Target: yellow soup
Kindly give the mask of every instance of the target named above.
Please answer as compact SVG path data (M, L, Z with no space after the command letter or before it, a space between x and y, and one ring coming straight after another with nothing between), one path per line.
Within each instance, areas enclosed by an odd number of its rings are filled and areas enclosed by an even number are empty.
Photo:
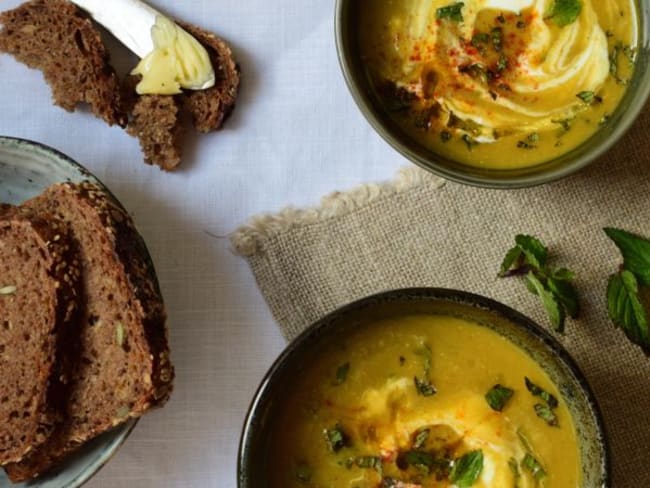
M637 7L634 0L473 0L359 0L361 52L377 94L394 119L414 138L437 153L466 164L489 168L508 169L526 167L552 159L578 146L605 124L621 100L633 71L638 35Z
M415 315L398 319L387 319L358 330L348 338L330 346L313 360L290 391L273 426L268 456L269 486L276 488L305 487L388 488L452 487L499 488L575 488L581 485L579 450L573 420L556 387L542 369L522 350L490 329L458 318L430 315Z

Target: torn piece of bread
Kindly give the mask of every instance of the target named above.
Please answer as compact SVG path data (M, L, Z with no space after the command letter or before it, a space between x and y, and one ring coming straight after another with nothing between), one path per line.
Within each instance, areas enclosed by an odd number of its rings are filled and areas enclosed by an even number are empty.
M52 89L55 103L72 112L79 102L89 103L94 113L110 124L128 125L127 132L138 139L146 162L167 171L175 169L181 163L183 140L183 119L191 119L195 130L205 133L220 129L233 111L240 87L240 70L228 45L214 34L190 24L178 23L205 47L210 57L215 74L215 86L204 90L184 90L180 95L139 95L134 91L139 77L127 76L121 86L111 65L107 51L95 26L80 9L67 0L32 0L17 8L0 14L0 50L12 54L20 61L43 72Z
M0 465L18 461L47 441L56 425L62 418L62 401L65 396L70 363L62 360L63 351L69 357L75 356L74 340L81 299L81 270L76 248L68 229L61 221L48 214L41 217L4 205L0 209L0 419Z
M76 184L62 183L51 187L37 197L24 203L23 207L38 213L49 212L69 224L80 249L83 283L86 305L80 326L81 355L79 363L71 378L71 387L66 406L66 419L40 448L33 451L20 462L4 466L12 481L28 480L44 473L85 442L133 417L138 417L153 407L162 405L170 396L174 371L170 362L165 323L166 316L157 281L143 241L137 232L129 215L105 191L89 183Z
M124 84L125 97L133 100L132 116L127 130L132 135L138 138L147 163L157 165L164 170L172 170L180 164L182 148L182 114L188 114L191 118L194 128L203 133L219 130L234 110L240 84L240 70L233 57L230 47L221 39L209 32L192 25L179 22L179 25L192 35L205 47L210 57L215 73L215 86L204 90L184 90L180 95L135 95L135 86L139 77L129 77Z
M120 106L120 83L109 61L109 56L97 29L79 8L66 0L31 0L14 9L0 14L0 50L10 54L30 67L40 69L51 88L55 103L68 111L74 111L79 103L89 104L94 114L111 125L116 124L124 127L128 119Z
M182 137L184 130L180 117L181 106L174 96L160 95L142 95L136 101L131 113L132 117L127 128L128 133L138 138L147 164L157 164L162 170L171 171L181 163Z

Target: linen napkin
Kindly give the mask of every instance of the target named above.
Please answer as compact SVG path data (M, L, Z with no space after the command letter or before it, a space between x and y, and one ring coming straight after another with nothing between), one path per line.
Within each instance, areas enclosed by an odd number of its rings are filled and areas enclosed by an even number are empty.
M343 193L338 192L324 198L320 207L311 209L287 209L275 215L259 216L232 234L235 251L246 258L278 324L286 338L290 340L311 323L340 306L373 293L394 288L426 286L455 288L489 296L518 310L544 325L549 323L538 298L528 292L520 278L496 279L499 264L519 232L538 236L549 248L553 264L574 269L582 310L578 320L568 320L566 334L556 336L573 355L592 386L604 415L612 449L613 487L650 487L650 463L646 455L650 447L650 361L608 319L606 307L606 281L622 262L619 251L601 229L606 226L620 227L650 237L650 141L646 135L650 120L650 105L622 141L609 154L578 174L553 184L524 190L483 190L446 182L414 167L403 169L393 182L366 185Z

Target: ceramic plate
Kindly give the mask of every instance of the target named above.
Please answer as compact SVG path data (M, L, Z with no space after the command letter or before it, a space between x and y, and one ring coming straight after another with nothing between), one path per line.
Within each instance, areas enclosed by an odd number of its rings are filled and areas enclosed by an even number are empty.
M66 156L49 147L30 141L0 136L0 202L17 204L40 193L51 184L67 181L76 182L88 180L105 188L99 181L84 168ZM0 470L0 488L18 487L45 488L75 488L80 486L93 476L112 456L126 439L137 422L135 419L87 443L79 452L49 474L27 483L12 484Z

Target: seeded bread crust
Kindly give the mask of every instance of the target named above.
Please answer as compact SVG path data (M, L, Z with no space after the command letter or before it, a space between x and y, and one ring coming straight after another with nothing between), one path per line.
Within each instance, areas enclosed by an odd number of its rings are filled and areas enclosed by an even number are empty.
M50 215L38 216L7 205L0 205L0 214L0 293L0 419L0 464L18 461L46 442L61 419L72 363L65 358L74 358L81 299L81 266L75 244L66 225Z
M178 22L180 26L197 39L208 51L215 73L215 85L207 90L187 91L183 92L183 101L185 110L191 114L194 126L198 131L206 133L220 129L233 112L240 87L240 69L234 58L229 45L215 35L194 25Z
M111 125L116 124L124 127L128 119L120 107L120 84L114 70L109 63L109 56L97 30L81 10L66 0L31 0L14 9L0 14L0 50L9 54L30 67L41 70L52 91L54 103L71 112L81 103L89 104L94 114Z
M75 184L65 183L51 187L38 197L23 204L27 208L40 212L50 212L69 222L80 247L86 303L86 308L81 324L81 359L72 377L70 394L67 403L67 418L44 445L31 453L23 461L4 467L12 481L24 481L44 473L85 442L132 417L138 417L154 406L161 406L171 394L174 371L169 358L164 306L153 268L144 244L128 214L105 191L90 183Z

